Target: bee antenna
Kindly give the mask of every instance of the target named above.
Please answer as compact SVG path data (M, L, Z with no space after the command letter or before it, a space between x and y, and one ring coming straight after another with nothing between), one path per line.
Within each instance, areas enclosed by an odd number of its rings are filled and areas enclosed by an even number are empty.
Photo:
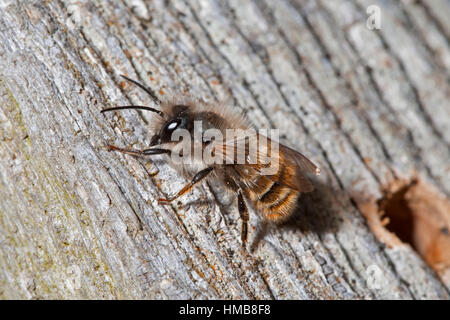
M103 112L119 110L132 109L139 109L154 112L158 114L159 116L164 117L164 113L162 111L149 107L145 106L141 106L131 105L129 106L121 106L113 107L101 110L100 112L103 113Z
M123 75L121 75L121 77L134 84L143 90L148 94L149 94L156 104L160 104L161 102L161 101L152 90L146 87L142 84L138 82Z

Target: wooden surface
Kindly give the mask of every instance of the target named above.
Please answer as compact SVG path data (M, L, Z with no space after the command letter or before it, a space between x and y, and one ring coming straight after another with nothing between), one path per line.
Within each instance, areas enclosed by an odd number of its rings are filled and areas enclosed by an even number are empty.
M334 1L281 0L179 1L0 1L0 8L0 299L60 298L253 299L398 299L449 298L450 281L444 281L406 244L388 246L376 239L361 211L365 203L383 197L383 187L398 179L416 176L445 195L450 195L449 163L450 123L449 89L450 51L450 4L447 0L419 1L375 1L381 8L381 30L368 30L366 9L374 0ZM283 142L301 151L321 166L322 175L314 180L316 191L302 197L299 212L285 225L271 229L252 254L240 244L240 220L234 198L225 195L219 184L204 184L172 206L158 206L157 199L177 191L186 181L164 162L164 158L140 159L107 151L104 146L110 142L122 147L144 148L149 142L148 126L152 115L130 111L100 115L103 107L130 103L154 106L150 98L120 78L123 73L150 86L162 99L179 92L212 102L226 101L243 110L258 128L279 128ZM251 211L250 242L257 235L258 217Z

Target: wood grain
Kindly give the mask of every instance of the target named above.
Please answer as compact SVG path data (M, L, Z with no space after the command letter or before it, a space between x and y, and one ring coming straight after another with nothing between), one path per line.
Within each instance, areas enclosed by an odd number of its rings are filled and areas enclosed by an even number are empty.
M126 0L122 1L0 1L0 299L76 298L128 299L350 299L449 299L450 282L444 283L406 243L390 248L375 238L360 210L365 201L382 198L382 187L397 179L415 176L449 196L450 123L449 82L450 60L449 1L388 1L262 0L152 1ZM152 114L132 111L100 115L101 108L117 105L142 104L155 107L152 99L119 77L123 74L147 84L163 99L173 94L186 94L212 102L224 100L245 111L257 128L279 128L284 143L301 151L321 167L322 175L313 181L317 191L303 196L298 214L285 225L270 230L253 254L241 247L239 215L235 199L225 194L220 185L204 184L172 206L159 206L157 199L168 196L187 182L160 158L141 159L108 151L105 146L110 143L123 147L145 148L151 136L148 129ZM368 30L366 8L375 2L382 10L381 30ZM250 242L257 235L258 219L253 210L250 214Z

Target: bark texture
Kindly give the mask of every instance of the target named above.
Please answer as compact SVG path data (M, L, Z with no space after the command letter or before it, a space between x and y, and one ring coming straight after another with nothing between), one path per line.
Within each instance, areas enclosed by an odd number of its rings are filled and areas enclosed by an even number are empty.
M193 298L310 299L449 298L450 277L438 276L407 243L382 243L362 213L383 197L384 187L396 180L417 178L445 196L449 196L450 92L450 5L448 1L299 0L109 1L0 1L0 299L52 298L159 299ZM173 193L186 183L162 158L142 159L107 151L104 146L109 143L124 147L144 148L149 142L148 123L153 115L131 111L100 115L101 108L114 105L139 104L155 106L149 97L119 77L122 73L151 87L162 98L178 92L209 101L226 101L245 111L257 128L280 128L281 141L303 152L322 168L322 175L313 181L317 190L302 197L298 213L284 225L270 229L252 254L240 244L240 221L235 199L225 194L219 185L203 184L171 206L159 206L157 199ZM367 28L367 8L374 3L381 8L381 30ZM258 232L258 219L253 210L250 215L250 241Z

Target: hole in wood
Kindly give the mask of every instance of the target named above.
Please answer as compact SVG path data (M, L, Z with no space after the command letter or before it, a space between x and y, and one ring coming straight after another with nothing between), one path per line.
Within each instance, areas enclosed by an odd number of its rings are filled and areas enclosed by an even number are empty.
M395 181L384 189L384 195L381 199L360 206L368 221L369 225L379 240L383 242L391 248L403 244L409 244L439 275L445 283L450 283L450 200L430 186L415 177L410 180L401 180Z
M381 214L380 218L385 228L394 233L402 242L410 244L415 249L417 249L416 242L413 237L414 229L414 224L418 222L412 208L410 208L408 200L406 196L412 185L418 183L414 181L410 184L404 185L394 192L388 191L384 197L377 202L379 210ZM420 240L420 235L417 240Z

